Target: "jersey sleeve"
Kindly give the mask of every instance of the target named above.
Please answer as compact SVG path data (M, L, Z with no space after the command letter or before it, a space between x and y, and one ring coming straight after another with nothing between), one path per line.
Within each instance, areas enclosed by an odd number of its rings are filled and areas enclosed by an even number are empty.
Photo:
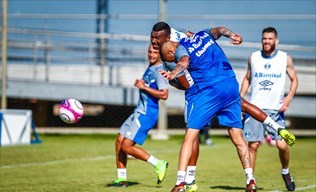
M187 56L189 57L189 54L183 45L179 44L179 46L177 48L174 56L177 61L178 61L182 58L180 57Z
M169 87L167 79L164 78L159 72L160 69L164 69L163 68L159 68L154 72L156 73L154 73L158 88L158 90L168 89L168 85Z

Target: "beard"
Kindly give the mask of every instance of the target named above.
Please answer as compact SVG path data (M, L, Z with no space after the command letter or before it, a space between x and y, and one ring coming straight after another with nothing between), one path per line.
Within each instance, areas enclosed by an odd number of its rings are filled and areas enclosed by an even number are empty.
M275 44L271 44L267 43L269 44L264 44L262 48L262 49L266 55L269 55L274 52L276 45Z

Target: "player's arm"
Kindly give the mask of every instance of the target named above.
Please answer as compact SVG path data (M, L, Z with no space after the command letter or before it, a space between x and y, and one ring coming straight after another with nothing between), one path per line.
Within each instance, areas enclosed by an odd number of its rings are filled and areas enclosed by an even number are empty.
M283 100L283 104L279 111L284 112L287 110L296 92L298 85L298 80L296 70L295 70L292 58L289 54L287 57L287 69L286 67L287 74L291 82L290 89L287 95Z
M251 57L249 57L248 60L248 66L247 71L242 82L240 92L240 96L243 97L244 97L247 92L250 85L251 69Z
M159 99L161 99L166 100L168 97L168 89L165 89L157 90L150 87L145 84L144 80L138 79L136 79L134 85L134 86L139 88L141 90L145 91L151 95Z
M184 74L182 75L181 75L172 80L169 81L169 84L174 87L181 90L187 90L190 86L190 85L185 74Z
M231 39L231 43L235 45L241 44L242 42L242 37L238 34L234 32L233 32L225 27L219 26L221 27L212 28L210 31L210 32L214 38L216 40L220 38L222 36L224 36Z
M167 79L172 80L177 77L178 74L188 68L189 64L189 57L185 55L186 56L183 56L179 59L175 68L176 69L173 69L169 74L169 78Z

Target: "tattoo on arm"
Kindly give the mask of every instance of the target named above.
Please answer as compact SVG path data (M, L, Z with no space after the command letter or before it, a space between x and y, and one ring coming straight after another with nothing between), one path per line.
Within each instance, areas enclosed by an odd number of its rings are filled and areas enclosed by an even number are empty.
M224 27L220 27L219 30L220 34L226 37L230 37L233 33L234 34L233 32L228 29Z

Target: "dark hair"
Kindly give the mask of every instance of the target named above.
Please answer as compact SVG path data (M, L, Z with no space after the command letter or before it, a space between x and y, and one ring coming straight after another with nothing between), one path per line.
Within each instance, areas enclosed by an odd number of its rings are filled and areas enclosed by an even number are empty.
M152 31L162 31L164 30L166 34L166 35L170 35L171 33L171 29L169 25L167 23L163 22L159 22L157 23L153 26Z
M263 28L262 35L267 32L270 33L275 33L276 37L278 36L277 31L274 27L268 27L264 29Z

